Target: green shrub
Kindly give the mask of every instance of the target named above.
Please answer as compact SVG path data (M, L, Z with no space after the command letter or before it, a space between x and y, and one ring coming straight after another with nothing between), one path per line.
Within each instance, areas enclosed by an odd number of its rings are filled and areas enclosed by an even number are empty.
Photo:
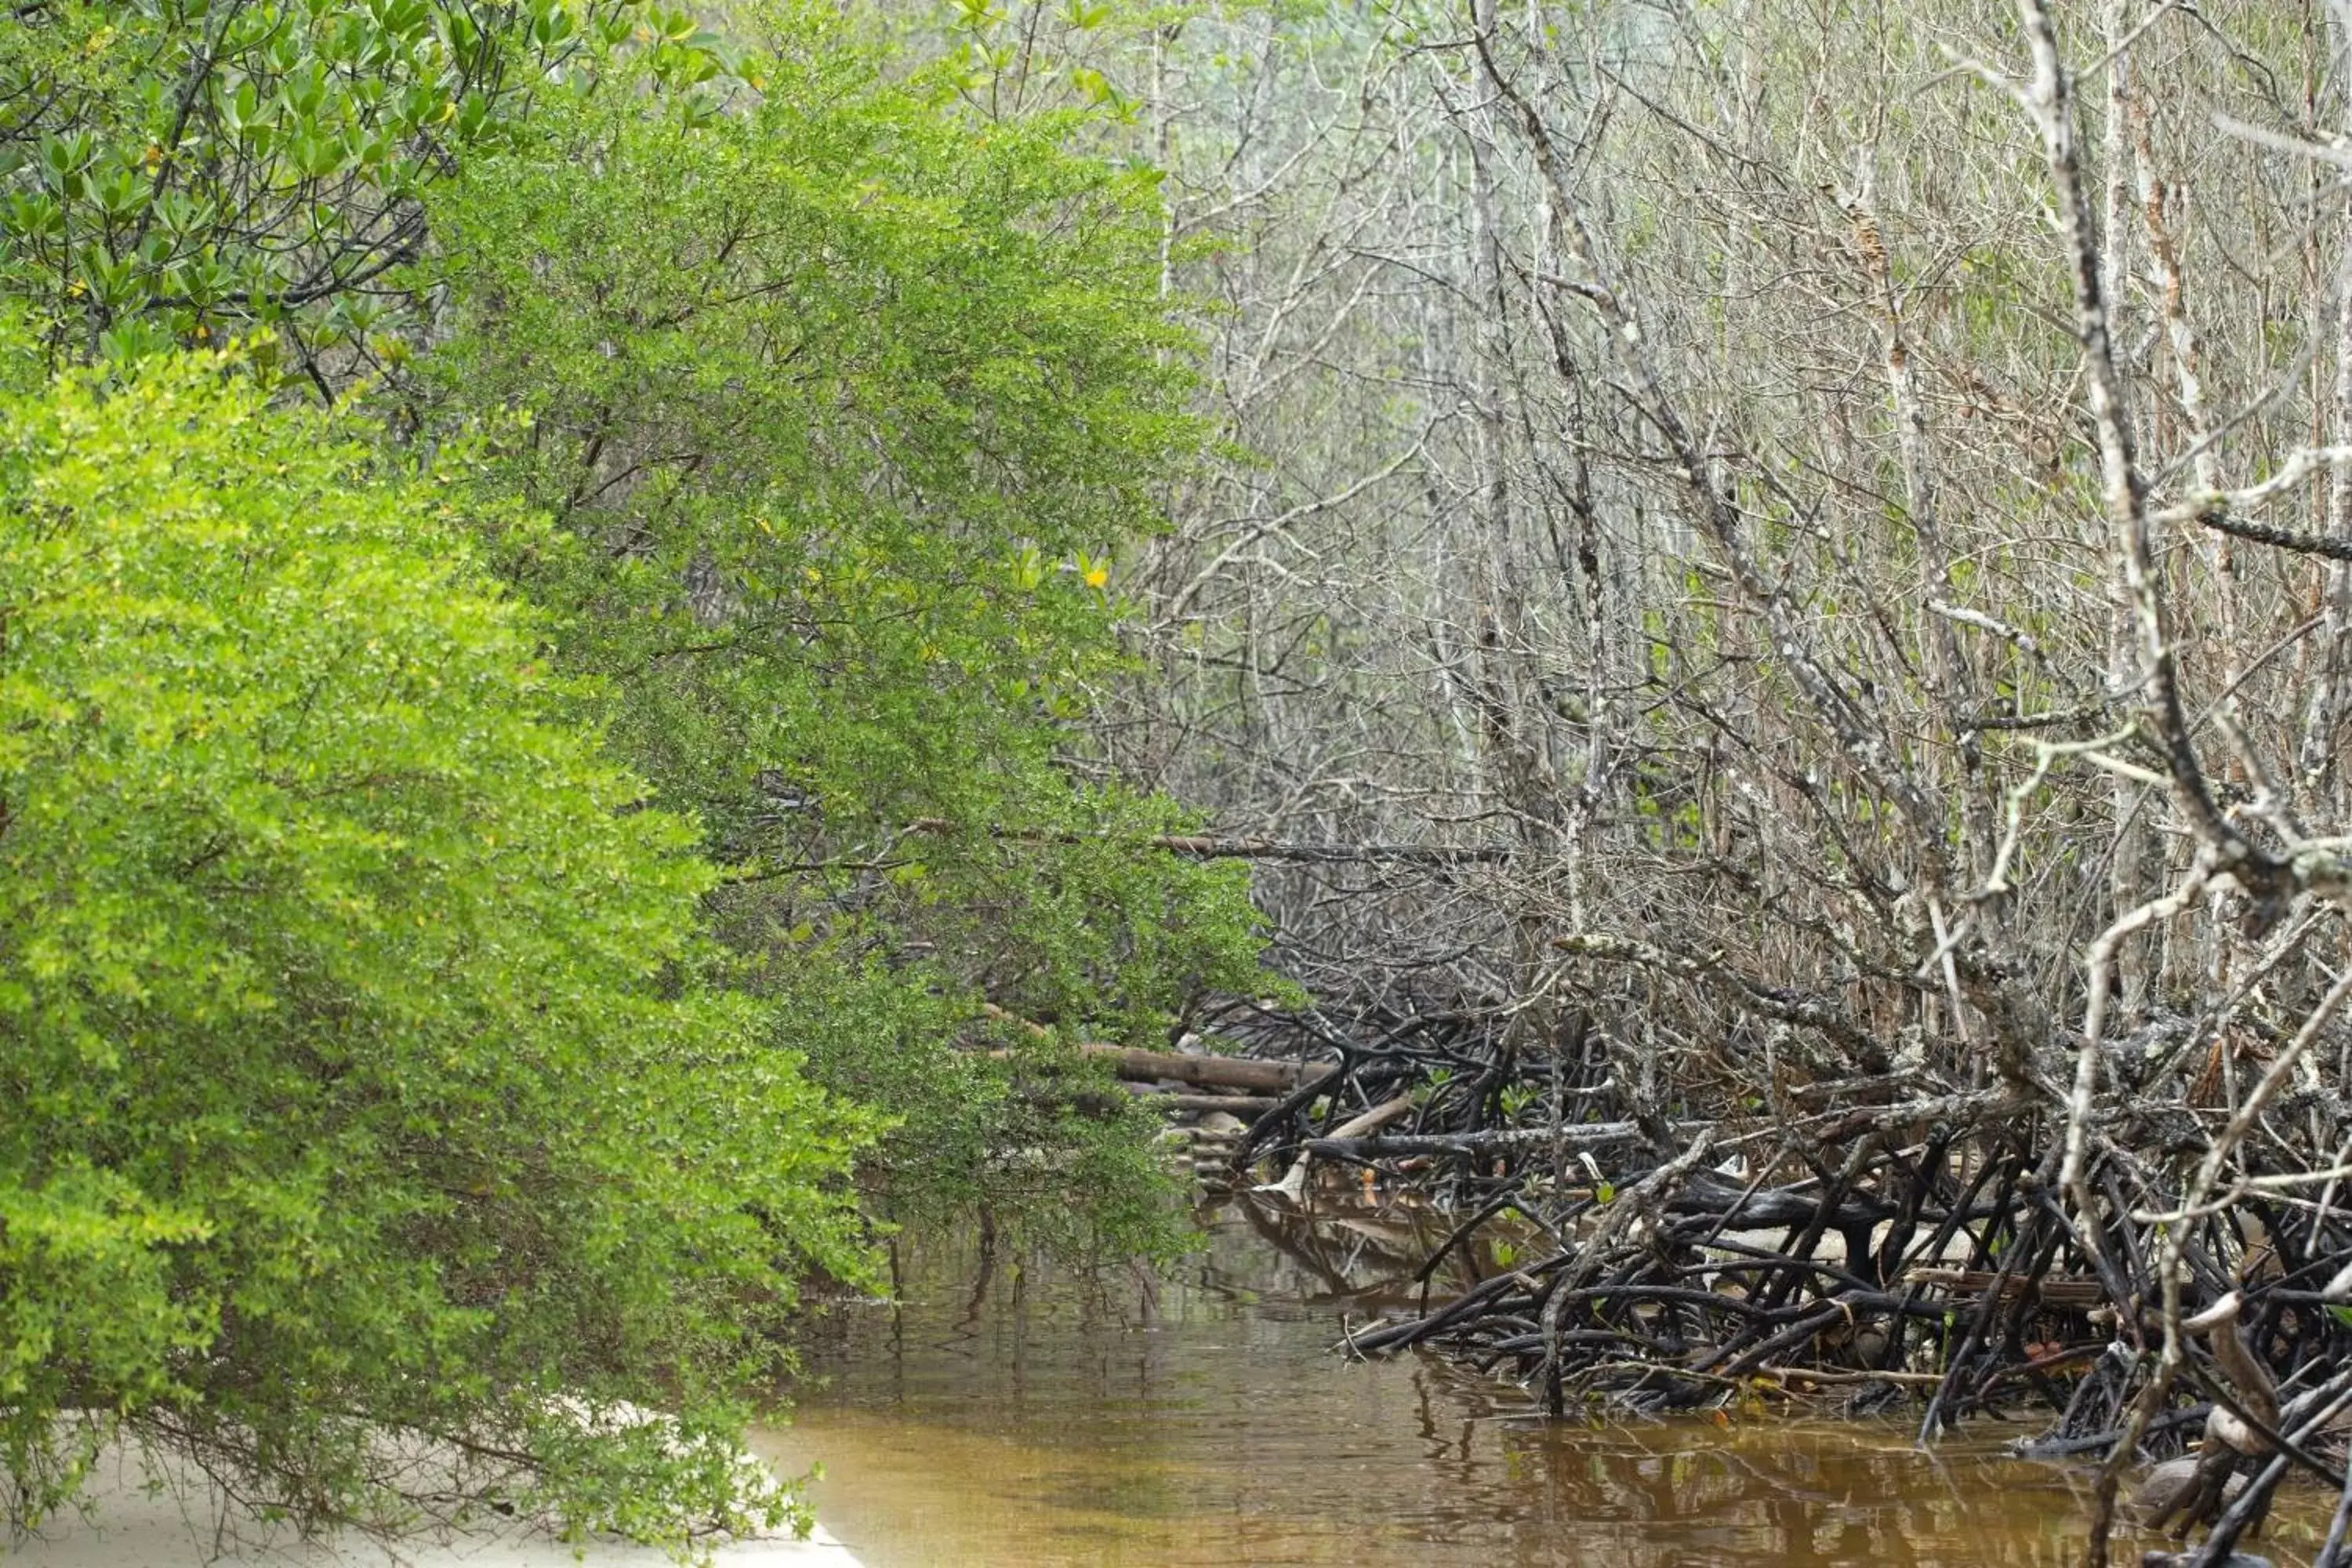
M371 474L365 451L320 417L283 412L223 356L163 357L111 384L82 374L0 393L0 1462L17 1481L20 1523L61 1503L97 1442L124 1431L195 1449L262 1503L304 1520L396 1522L415 1504L387 1462L421 1441L464 1458L457 1492L557 1521L678 1542L692 1524L776 1520L789 1501L740 1490L732 1395L776 1365L772 1329L808 1268L856 1274L863 1258L842 1178L868 1127L802 1079L757 1004L709 984L697 900L714 882L691 821L649 806L642 783L602 758L579 687L546 673L536 622L477 568L448 487ZM599 1419L625 1399L682 1413L651 1426Z

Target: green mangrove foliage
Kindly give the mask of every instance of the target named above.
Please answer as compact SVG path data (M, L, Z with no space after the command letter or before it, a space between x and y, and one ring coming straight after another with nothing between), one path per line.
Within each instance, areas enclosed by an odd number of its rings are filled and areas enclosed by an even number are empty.
M110 385L79 373L0 398L0 1096L14 1109L0 1129L0 1452L30 1515L66 1498L94 1444L122 1427L192 1445L238 1470L261 1499L310 1517L382 1517L404 1506L380 1471L388 1434L519 1460L479 1489L567 1522L677 1539L688 1525L775 1515L782 1497L741 1493L727 1445L678 1440L732 1431L731 1394L777 1363L772 1336L807 1268L858 1272L857 1223L842 1180L867 1123L802 1079L755 1002L714 984L697 901L715 882L687 818L645 805L646 785L604 755L577 683L547 672L540 620L485 579L446 484L381 478L347 432L265 405L264 392L221 358L163 359ZM621 1400L659 1400L679 1425L595 1431L581 1420Z
M419 193L477 146L511 129L547 79L621 45L639 27L643 6L540 0L478 6L440 0L377 0L352 5L278 0L58 0L18 9L0 45L0 287L37 304L54 353L124 355L273 321L285 343L317 375L319 356L366 341L396 301L395 275L428 247Z
M644 0L43 0L0 30L0 1449L19 1523L68 1503L102 1446L125 1435L177 1446L264 1506L316 1524L486 1505L657 1540L783 1517L791 1496L740 1467L741 1395L771 1385L798 1283L865 1268L853 1173L895 1214L976 1204L1071 1239L1164 1240L1165 1199L1133 1101L1087 1067L1076 1041L1163 1035L1204 988L1257 984L1255 930L1239 876L1152 848L1182 817L1103 768L1080 727L1118 661L1117 560L1157 519L1153 490L1202 447L1161 288L1154 177L1090 153L1087 115L975 114L947 66L911 75L827 7L739 12L732 40ZM396 1468L424 1449L452 1468L427 1502Z
M586 94L547 106L529 136L476 159L429 204L446 259L451 341L426 362L417 416L429 426L528 412L528 434L503 443L499 479L557 521L562 545L509 554L524 592L564 613L563 662L609 682L615 744L675 802L694 808L733 877L713 907L788 1007L784 1032L832 1080L906 1119L879 1173L900 1200L1065 1194L1074 1171L1133 1211L1139 1126L1123 1099L1073 1076L1069 1039L1153 1037L1202 985L1254 985L1256 941L1241 877L1149 849L1179 819L1170 806L1071 765L1093 684L1115 671L1113 556L1156 519L1150 487L1198 453L1181 350L1160 298L1155 179L1073 150L1083 116L982 123L965 117L945 81L895 81L834 22L789 9L768 16L764 47L746 51L730 112L658 95ZM844 1014L894 1021L898 1046L882 1053L831 1021ZM981 1003L1053 1029L1055 1040L980 1018ZM957 1049L984 1036L1010 1060Z

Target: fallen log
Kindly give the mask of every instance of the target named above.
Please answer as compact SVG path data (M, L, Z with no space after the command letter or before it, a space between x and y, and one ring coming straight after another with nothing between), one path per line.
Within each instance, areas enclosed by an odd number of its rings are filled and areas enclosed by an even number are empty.
M1328 1076L1337 1069L1330 1064L1159 1052L1095 1042L1081 1042L1076 1047L1083 1056L1109 1061L1118 1078L1133 1082L1175 1081L1202 1088L1239 1089L1253 1094L1280 1097ZM981 1011L988 1016L1019 1026L1042 1038L1051 1034L1044 1026L1013 1014L992 1004L982 1004ZM1011 1053L996 1049L987 1054L1001 1058Z
M1289 1062L1160 1052L1087 1042L1078 1047L1087 1057L1108 1060L1120 1079L1140 1082L1174 1081L1201 1087L1237 1089L1261 1095L1282 1095L1310 1081L1327 1077L1334 1070L1330 1064Z

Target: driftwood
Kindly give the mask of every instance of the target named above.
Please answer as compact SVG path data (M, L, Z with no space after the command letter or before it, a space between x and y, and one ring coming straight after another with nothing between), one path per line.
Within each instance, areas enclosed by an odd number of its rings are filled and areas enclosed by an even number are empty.
M1177 1082L1202 1088L1235 1089L1260 1096L1283 1096L1319 1082L1334 1069L1325 1064L1303 1062L1295 1058L1273 1059L1152 1051L1097 1042L1081 1042L1076 1048L1085 1057L1108 1063L1118 1079L1138 1083ZM981 1009L987 1016L1042 1037L1051 1034L1044 1026L1018 1016L991 1003ZM1235 1110L1235 1107L1221 1103L1205 1109ZM1004 1051L992 1051L991 1056L1004 1057Z
M1201 1087L1237 1089L1261 1095L1278 1095L1323 1079L1331 1069L1316 1064L1158 1052L1099 1044L1084 1044L1079 1048L1084 1055L1108 1061L1119 1078L1137 1082L1174 1081Z

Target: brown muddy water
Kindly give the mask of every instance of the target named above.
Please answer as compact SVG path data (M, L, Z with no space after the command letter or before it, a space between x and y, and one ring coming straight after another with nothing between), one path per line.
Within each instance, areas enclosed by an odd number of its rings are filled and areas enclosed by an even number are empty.
M1897 1568L2053 1568L2079 1561L2087 1472L2004 1458L2002 1445L2033 1425L1976 1425L1922 1454L1908 1425L1795 1420L1779 1413L1590 1426L1538 1420L1525 1394L1429 1357L1354 1364L1329 1353L1344 1328L1412 1305L1413 1270L1445 1232L1443 1221L1400 1208L1307 1221L1237 1200L1202 1213L1205 1250L1161 1276L1127 1266L1083 1274L983 1260L971 1238L901 1241L899 1303L839 1307L812 1337L793 1427L768 1435L763 1451L793 1469L824 1466L811 1493L821 1519L871 1568L1198 1568L1291 1564L1775 1568L1832 1563ZM2260 1551L2289 1568L2316 1552L2331 1500L2314 1490L2286 1495ZM2123 1563L2155 1540L2117 1542Z

